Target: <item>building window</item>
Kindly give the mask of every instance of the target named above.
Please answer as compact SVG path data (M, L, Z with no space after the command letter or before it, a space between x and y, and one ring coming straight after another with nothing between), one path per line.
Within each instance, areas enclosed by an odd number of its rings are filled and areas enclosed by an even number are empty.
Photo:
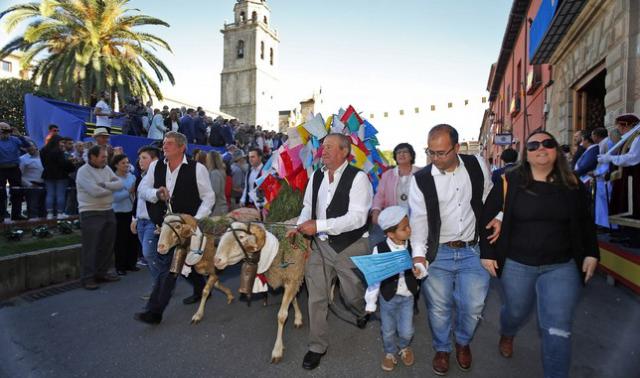
M267 16L264 16L263 19L264 24L268 24L268 21Z
M243 10L240 14L240 23L245 23L246 21L246 15L244 11Z
M244 42L243 40L239 40L237 44L237 57L238 59L242 59L244 56Z
M7 61L2 60L2 70L7 72L11 72L12 70L12 63Z
M274 63L274 52L273 48L270 48L270 65L273 65Z
M255 22L257 21L258 17L257 12L255 11L253 12L252 13L252 21Z
M264 41L261 41L260 46L260 58L264 60L264 52L265 48Z

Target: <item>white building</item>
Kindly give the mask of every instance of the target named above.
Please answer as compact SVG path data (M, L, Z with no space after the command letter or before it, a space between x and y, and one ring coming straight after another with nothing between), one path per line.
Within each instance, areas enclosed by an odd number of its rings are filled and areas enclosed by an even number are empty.
M221 96L220 111L232 115L241 122L254 125L260 125L265 129L278 130L279 115L276 103L278 83L277 72L279 39L276 32L271 26L271 11L265 0L238 0L234 7L234 23L225 24L221 31L224 36L223 69L221 73Z
M9 55L0 61L0 79L14 78L28 80L30 74L28 70L21 69L20 65L21 53L17 52L14 52Z

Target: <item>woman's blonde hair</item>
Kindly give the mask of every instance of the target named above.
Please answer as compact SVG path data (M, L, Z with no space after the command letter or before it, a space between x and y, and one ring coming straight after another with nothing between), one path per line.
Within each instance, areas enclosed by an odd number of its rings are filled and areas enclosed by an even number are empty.
M209 171L216 170L220 170L224 171L226 170L226 166L221 156L217 151L213 150L212 150L207 153L206 158L206 165L209 170Z

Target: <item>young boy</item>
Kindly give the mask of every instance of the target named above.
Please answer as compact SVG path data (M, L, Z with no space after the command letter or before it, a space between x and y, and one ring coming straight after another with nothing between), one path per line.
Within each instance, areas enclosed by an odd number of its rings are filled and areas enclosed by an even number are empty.
M409 346L414 333L413 320L414 299L417 293L418 283L411 269L410 269L368 287L365 296L367 313L375 312L378 295L380 299L381 330L385 355L381 365L383 371L392 371L397 363L396 354L399 354L404 366L411 366L414 362L414 354ZM385 209L379 214L378 223L386 235L386 239L378 244L373 250L372 254L404 250L411 256L411 248L409 244L409 240L411 233L407 212L403 207L393 206ZM396 343L396 333L398 338Z

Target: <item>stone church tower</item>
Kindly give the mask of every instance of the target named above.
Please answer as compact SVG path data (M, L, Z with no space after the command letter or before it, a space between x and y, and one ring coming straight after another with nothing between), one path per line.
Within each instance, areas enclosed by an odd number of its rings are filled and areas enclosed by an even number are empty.
M278 116L276 105L277 80L278 48L279 40L276 32L271 26L271 11L265 0L237 0L234 9L234 23L226 24L221 31L224 36L224 54L223 69L221 73L221 96L220 111L234 116L241 122L254 125L259 125L267 129L278 129Z

